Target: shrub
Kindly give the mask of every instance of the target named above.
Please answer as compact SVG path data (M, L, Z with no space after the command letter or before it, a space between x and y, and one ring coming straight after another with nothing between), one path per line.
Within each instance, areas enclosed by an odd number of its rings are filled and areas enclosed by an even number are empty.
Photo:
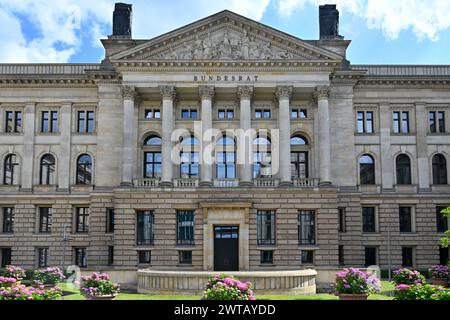
M450 268L449 266L439 265L434 265L436 266L432 266L429 270L429 273L430 277L434 278L438 278L445 279L449 278L450 274Z
M409 269L404 268L396 270L393 273L393 280L396 285L404 284L409 285L425 284L425 278L420 272L411 270Z
M427 284L420 284L414 285L400 284L395 287L395 300L450 300L450 290L445 290L444 288Z
M19 267L18 267L10 265L7 265L3 272L3 276L9 278L13 278L17 280L17 281L21 281L26 278L26 275L25 270Z
M55 300L61 297L61 291L59 288L55 288L48 290L44 290L40 288L34 288L32 287L28 288L23 285L14 286L0 289L0 300Z
M94 273L90 276L86 276L80 277L82 281L80 289L82 294L87 297L92 296L105 296L116 295L120 290L120 286L111 280L108 274L100 274Z
M11 287L15 285L17 281L15 278L12 278L0 276L0 289L7 288Z
M349 268L351 269L346 269L336 274L336 284L335 286L336 294L369 294L376 293L381 291L381 284L378 278L374 275L370 275L358 269L354 268Z
M48 284L53 285L65 279L65 277L61 269L57 267L47 267L47 268L40 270L38 270L34 271L33 278L35 284L46 285Z
M225 274L219 274L209 280L205 290L204 299L211 300L256 300L253 294L252 285L249 281L245 283L240 281L236 279L232 276Z

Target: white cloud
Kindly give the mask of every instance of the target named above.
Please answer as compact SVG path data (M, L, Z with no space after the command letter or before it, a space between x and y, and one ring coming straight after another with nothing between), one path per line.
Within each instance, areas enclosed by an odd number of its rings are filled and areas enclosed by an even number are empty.
M332 1L326 0L276 0L278 11L281 15L291 15L296 10L301 10L307 2L316 5L328 3L336 3L341 11L351 13L366 19L369 28L382 30L385 36L391 39L396 39L403 30L411 29L415 33L419 40L426 38L436 41L440 32L450 27L450 0L428 0L426 1L418 0L336 0Z

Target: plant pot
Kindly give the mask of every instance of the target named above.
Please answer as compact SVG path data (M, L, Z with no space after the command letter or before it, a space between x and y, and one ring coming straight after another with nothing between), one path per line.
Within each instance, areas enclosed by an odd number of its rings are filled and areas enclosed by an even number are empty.
M434 285L446 287L448 286L448 279L446 278L431 278L430 281L432 285Z
M116 297L115 293L114 295L110 295L96 296L87 296L87 300L98 301L103 301L114 300Z
M21 280L17 280L12 286L20 286L21 284Z
M368 299L368 295L366 294L338 294L340 300L357 301L364 301Z

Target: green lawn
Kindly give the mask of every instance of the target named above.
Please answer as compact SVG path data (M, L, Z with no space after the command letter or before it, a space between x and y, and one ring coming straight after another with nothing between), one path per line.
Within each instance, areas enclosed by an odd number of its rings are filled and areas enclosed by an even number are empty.
M148 295L142 294L120 293L115 300L200 300L201 296L164 295ZM321 294L301 296L291 295L256 295L257 300L338 300L339 298L333 295L327 294ZM379 294L370 296L368 300L393 300L392 293L394 289L394 285L387 281L382 281L382 292ZM77 289L71 284L63 283L59 285L63 291L63 300L84 300Z

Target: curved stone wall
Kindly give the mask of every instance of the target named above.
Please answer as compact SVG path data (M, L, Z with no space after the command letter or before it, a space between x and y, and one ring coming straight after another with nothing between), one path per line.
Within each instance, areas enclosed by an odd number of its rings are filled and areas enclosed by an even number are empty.
M158 271L145 269L138 271L138 292L141 293L158 295L163 294L196 295L202 295L208 279L220 272L171 271ZM317 272L314 270L309 270L287 271L261 272L256 271L252 272L231 272L235 277L242 281L250 281L253 285L256 294L286 294L303 295L316 293L316 280Z

